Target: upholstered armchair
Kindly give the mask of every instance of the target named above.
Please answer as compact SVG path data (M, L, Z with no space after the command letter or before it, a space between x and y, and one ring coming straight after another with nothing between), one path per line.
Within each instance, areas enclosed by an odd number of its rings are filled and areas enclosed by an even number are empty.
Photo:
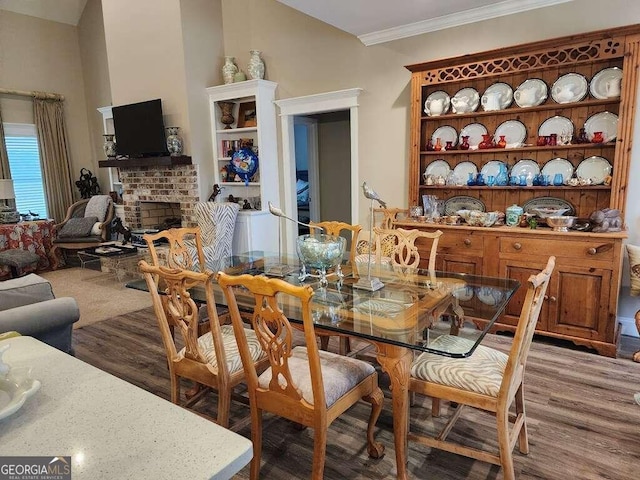
M207 268L213 269L221 259L228 257L232 255L232 244L236 220L240 206L236 203L228 202L200 202L195 204L194 209L195 218L201 231L204 255ZM191 250L194 267L199 266L199 261L197 255L197 251L195 248Z
M56 226L56 237L54 241L52 250L58 259L57 249L73 249L78 250L95 246L110 239L110 226L114 216L114 206L110 196L106 195L96 195L88 199L84 199L74 203L68 209L64 220Z

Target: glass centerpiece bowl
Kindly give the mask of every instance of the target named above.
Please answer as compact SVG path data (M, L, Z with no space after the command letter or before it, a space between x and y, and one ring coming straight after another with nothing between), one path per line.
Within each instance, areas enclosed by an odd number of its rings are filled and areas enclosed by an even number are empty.
M340 267L346 245L346 238L339 236L334 236L323 234L307 234L298 236L296 243L296 248L299 259L302 263L302 267L299 278L301 281L309 277L319 278L321 287L328 285L327 276L336 273L340 279L343 276ZM328 272L333 268L335 272Z

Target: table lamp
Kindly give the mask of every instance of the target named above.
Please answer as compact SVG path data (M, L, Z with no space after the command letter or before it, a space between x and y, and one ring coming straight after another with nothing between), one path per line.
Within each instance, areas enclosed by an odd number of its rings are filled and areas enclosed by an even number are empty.
M15 194L13 186L13 181L10 179L0 179L0 200L5 201L0 204L0 223L16 223L19 221L20 217L17 211L8 204L7 200L11 200L15 199Z

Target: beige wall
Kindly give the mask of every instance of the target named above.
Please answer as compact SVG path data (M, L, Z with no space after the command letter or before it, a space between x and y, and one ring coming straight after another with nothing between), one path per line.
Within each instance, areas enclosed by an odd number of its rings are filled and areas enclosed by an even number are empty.
M84 81L84 89L87 107L87 114L89 129L89 139L92 155L90 159L93 166L91 169L98 178L102 191L106 193L110 190L109 183L108 168L98 168L98 161L106 158L103 148L103 125L102 116L96 108L111 105L111 94L102 11L101 0L88 0L79 22L77 30L78 34Z
M81 167L87 167L96 173L90 160L93 156L90 144L84 88L77 31L73 26L0 10L0 87L30 91L34 90L58 93L65 96L64 109L69 141L73 175L75 179L79 178ZM4 122L33 123L32 102L28 97L2 97L0 101ZM79 196L79 192L75 190L74 195Z

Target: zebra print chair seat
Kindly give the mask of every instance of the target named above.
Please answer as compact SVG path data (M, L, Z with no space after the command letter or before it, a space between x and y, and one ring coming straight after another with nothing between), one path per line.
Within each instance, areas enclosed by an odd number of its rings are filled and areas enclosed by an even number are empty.
M214 270L221 259L232 256L232 244L236 220L240 207L237 203L225 202L220 203L208 202L200 202L195 204L194 209L194 214L201 232L204 256L207 268ZM196 250L192 248L192 259L195 267L199 266L199 261Z
M412 365L409 391L432 397L432 417L439 417L440 398L457 404L455 411L437 436L433 437L409 432L408 439L425 445L502 466L504 479L513 480L515 475L512 452L517 440L520 453L527 454L529 450L527 424L524 401L524 376L526 361L549 281L555 265L555 257L551 256L543 272L529 277L526 287L526 296L515 299L522 302L522 309L511 348L508 355L487 347L479 346L470 357L462 359L436 356L426 353L419 356ZM494 414L497 422L499 452L496 453L448 441L447 437L466 405ZM454 351L464 343L463 339L445 335L433 341ZM510 406L515 403L515 415L509 414Z

